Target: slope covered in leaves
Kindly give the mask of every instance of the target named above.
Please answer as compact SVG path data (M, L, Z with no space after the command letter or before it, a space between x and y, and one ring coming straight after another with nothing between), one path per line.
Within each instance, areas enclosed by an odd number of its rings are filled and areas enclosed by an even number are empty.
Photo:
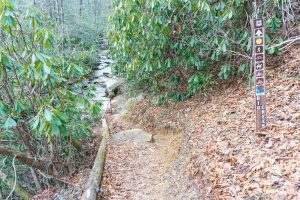
M171 103L163 106L155 106L145 101L137 106L131 114L133 121L150 129L157 129L166 128L175 130L185 129L179 156L168 172L169 188L166 192L166 197L174 199L191 199L195 198L208 199L259 199L263 198L282 199L297 199L300 195L300 90L300 60L299 55L300 49L295 49L275 61L271 58L267 67L267 109L268 125L267 129L261 132L255 132L255 100L253 91L247 93L245 84L235 85L227 89L216 92L205 100L195 97L187 101L176 104Z

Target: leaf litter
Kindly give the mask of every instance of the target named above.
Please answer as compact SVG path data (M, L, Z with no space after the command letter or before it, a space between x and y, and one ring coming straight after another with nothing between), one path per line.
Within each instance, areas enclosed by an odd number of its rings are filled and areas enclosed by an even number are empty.
M300 199L300 80L300 61L298 57L300 49L297 49L293 52L282 56L280 62L268 62L274 65L267 70L267 129L256 133L255 126L255 104L254 91L246 92L246 85L232 86L225 91L221 90L212 94L205 99L196 96L192 99L175 104L171 103L162 106L154 105L148 100L144 100L129 111L129 123L153 132L161 130L167 130L175 132L181 131L183 135L180 144L179 153L173 161L164 172L165 185L161 199ZM104 194L107 198L122 193L123 197L116 197L111 199L137 199L135 194L140 192L138 185L143 188L143 184L149 185L142 177L148 174L141 174L135 177L139 182L134 190L130 187L126 188L130 191L119 191L123 184L128 184L121 181L133 181L130 177L126 177L126 170L137 170L132 163L137 162L138 156L129 154L135 154L142 150L129 144L120 147L114 146L109 151L104 187L106 188ZM149 194L140 199L152 199L150 194L157 191L149 189ZM157 151L152 147L146 147L146 151Z

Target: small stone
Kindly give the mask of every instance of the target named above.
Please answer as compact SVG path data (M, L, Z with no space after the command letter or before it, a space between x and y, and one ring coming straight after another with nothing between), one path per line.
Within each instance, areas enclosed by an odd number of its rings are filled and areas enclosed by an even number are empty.
M265 147L270 149L271 148L273 147L273 141L271 140L269 140L267 144L266 143Z

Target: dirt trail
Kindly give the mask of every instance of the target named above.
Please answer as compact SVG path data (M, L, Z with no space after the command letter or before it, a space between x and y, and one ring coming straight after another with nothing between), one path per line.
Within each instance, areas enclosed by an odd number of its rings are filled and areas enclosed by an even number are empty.
M117 145L112 142L109 149L103 185L105 199L168 200L229 199L299 199L300 162L297 162L300 155L299 121L300 117L299 48L293 52L284 56L285 64L277 64L267 72L268 110L268 128L260 133L255 131L255 111L253 107L254 91L245 93L246 84L233 85L223 90L217 91L205 99L195 97L184 102L159 106L152 105L150 101L142 101L133 108L128 117L136 123L129 128L146 127L155 130L171 129L176 131L183 127L183 136L170 133L152 132L155 142L135 145L128 143ZM128 128L118 121L118 127L114 131L120 131ZM180 154L178 154L180 141Z
M129 199L136 200L147 199L159 200L164 199L165 191L168 187L165 175L171 163L175 160L178 153L179 145L181 134L176 134L169 132L160 132L158 133L154 133L154 142L141 143L135 144L131 142L117 143L111 141L108 152L103 183L104 195L104 199L110 199L119 200Z

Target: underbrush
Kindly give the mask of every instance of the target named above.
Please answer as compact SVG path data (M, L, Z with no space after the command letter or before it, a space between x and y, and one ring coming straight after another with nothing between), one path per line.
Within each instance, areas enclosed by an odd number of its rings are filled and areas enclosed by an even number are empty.
M98 47L86 48L82 45L71 45L64 37L60 37L57 30L57 24L53 22L38 9L30 7L25 8L6 0L0 0L0 21L1 35L0 56L0 178L0 196L16 198L20 196L23 200L43 189L62 184L69 177L76 172L81 163L87 155L87 141L92 140L91 132L101 114L101 103L92 101L94 95L91 87L84 91L82 81L97 63L96 58Z
M114 26L110 34L111 54L116 62L115 69L116 73L123 75L135 87L141 88L148 92L161 95L158 101L162 102L169 98L175 101L186 100L198 92L206 95L216 83L222 84L237 77L243 77L252 79L251 60L252 43L251 28L251 21L256 17L264 17L266 24L266 47L268 55L280 55L279 43L292 36L292 28L299 17L300 3L294 0L284 1L268 1L263 4L259 1L256 10L251 1L244 0L222 1L200 1L170 0L166 1L152 0L127 0L115 2L115 11L110 19Z

